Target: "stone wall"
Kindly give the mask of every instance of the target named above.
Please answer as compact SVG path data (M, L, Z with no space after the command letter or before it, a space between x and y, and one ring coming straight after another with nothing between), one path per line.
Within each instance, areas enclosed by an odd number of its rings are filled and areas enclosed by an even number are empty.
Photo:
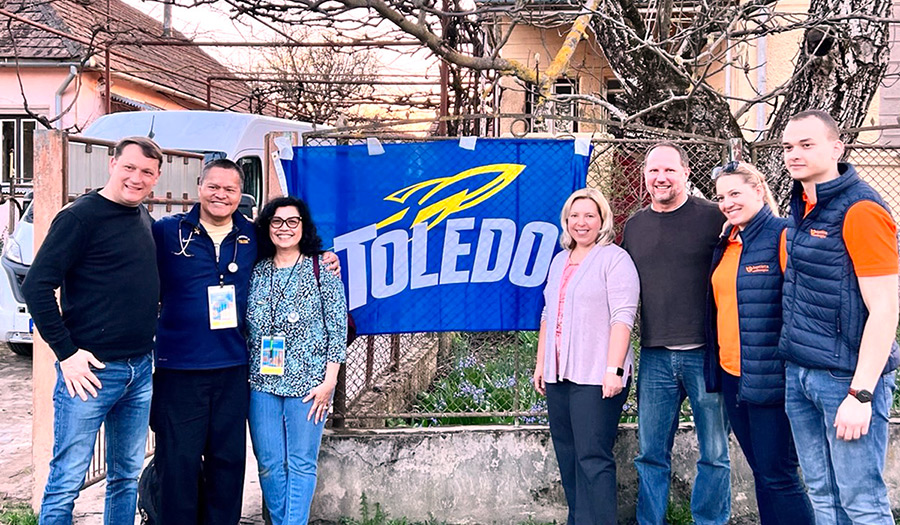
M566 508L548 427L532 426L523 427L493 426L390 430L367 430L328 432L324 437L319 463L319 481L312 509L312 522L333 523L343 516L359 517L360 497L365 492L371 507L377 502L392 517L421 521L435 520L455 524L517 524L530 519L540 523L550 522L565 523ZM638 451L636 425L621 425L617 447L620 522L627 523L634 521L637 486L637 475L632 462ZM673 453L673 496L680 501L688 502L698 454L692 425L682 425L677 433ZM736 442L732 438L732 514L737 522L753 523L756 510L751 472ZM892 442L885 471L894 504L900 503L900 424L891 424Z

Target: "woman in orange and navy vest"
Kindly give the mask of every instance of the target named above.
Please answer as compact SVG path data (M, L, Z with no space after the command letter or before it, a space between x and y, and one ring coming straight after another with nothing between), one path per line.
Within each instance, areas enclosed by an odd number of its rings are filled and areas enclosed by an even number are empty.
M778 343L782 322L782 303L783 265L779 244L787 220L777 217L777 209L763 175L752 165L733 161L713 172L716 188L716 199L727 221L713 259L707 328L708 354L706 376L708 390L722 391L732 429L753 472L761 525L785 524L794 525L815 524L814 514L799 474L799 465L784 402L785 381L783 360L778 357Z

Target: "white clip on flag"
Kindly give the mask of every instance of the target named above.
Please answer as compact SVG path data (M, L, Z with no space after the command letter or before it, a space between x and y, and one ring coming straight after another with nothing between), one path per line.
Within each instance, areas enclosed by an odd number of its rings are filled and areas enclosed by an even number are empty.
M459 139L459 147L467 150L474 151L476 146L477 136L461 136Z
M385 151L382 145L378 139L374 137L367 137L366 142L368 153L371 156L384 154Z

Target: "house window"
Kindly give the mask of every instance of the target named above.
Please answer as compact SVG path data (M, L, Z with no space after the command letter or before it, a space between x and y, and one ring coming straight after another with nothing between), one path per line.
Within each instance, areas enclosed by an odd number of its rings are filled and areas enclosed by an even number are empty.
M618 107L621 102L620 98L624 91L620 81L616 79L606 79L606 100L611 104Z
M30 183L33 179L34 169L33 171L34 133L36 125L36 120L11 117L0 117L0 145L2 145L2 158L0 158L0 176L4 185L14 181L17 184Z
M578 132L578 122L574 120L544 119L543 122L536 122L532 117L529 132L570 133ZM552 100L547 103L548 115L578 118L578 107L577 102L571 100L563 102L556 100ZM553 86L553 95L573 95L578 93L577 80L564 77L556 80ZM529 84L526 89L525 113L530 115L534 113L537 105L538 95L537 89L533 84Z

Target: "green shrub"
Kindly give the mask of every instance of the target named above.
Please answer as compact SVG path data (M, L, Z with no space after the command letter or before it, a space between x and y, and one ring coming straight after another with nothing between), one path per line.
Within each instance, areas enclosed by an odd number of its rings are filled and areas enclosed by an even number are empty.
M547 424L546 412L547 408L546 399L532 387L532 378L537 350L538 332L519 332L515 333L457 333L453 335L449 358L442 368L442 374L426 392L419 394L410 411L422 413L460 413L455 415L407 420L396 418L387 421L388 426L428 426L482 424ZM621 422L636 422L636 387L632 376L632 383L622 416ZM484 416L476 414L492 412L529 412L524 416ZM689 411L682 419L690 420ZM631 344L638 345L636 337Z
M681 501L670 501L666 513L665 521L671 525L689 525L694 523L689 502Z
M421 393L414 404L412 411L430 413L456 413L528 411L536 415L518 418L509 416L453 416L423 419L415 424L423 426L479 424L513 424L518 419L522 423L546 424L546 400L536 392L531 383L538 338L536 332L520 332L511 336L507 334L493 335L460 333L454 335L450 361L442 377L435 381L427 392Z
M374 503L374 509L370 509L369 503L366 494L362 493L360 500L360 510L361 518L357 520L353 518L343 517L339 520L341 525L443 525L445 522L439 522L432 518L425 522L410 522L405 518L393 519L389 518L388 514L382 509L379 503Z
M37 518L30 506L24 503L17 502L13 503L0 503L0 524L7 525L37 525Z

